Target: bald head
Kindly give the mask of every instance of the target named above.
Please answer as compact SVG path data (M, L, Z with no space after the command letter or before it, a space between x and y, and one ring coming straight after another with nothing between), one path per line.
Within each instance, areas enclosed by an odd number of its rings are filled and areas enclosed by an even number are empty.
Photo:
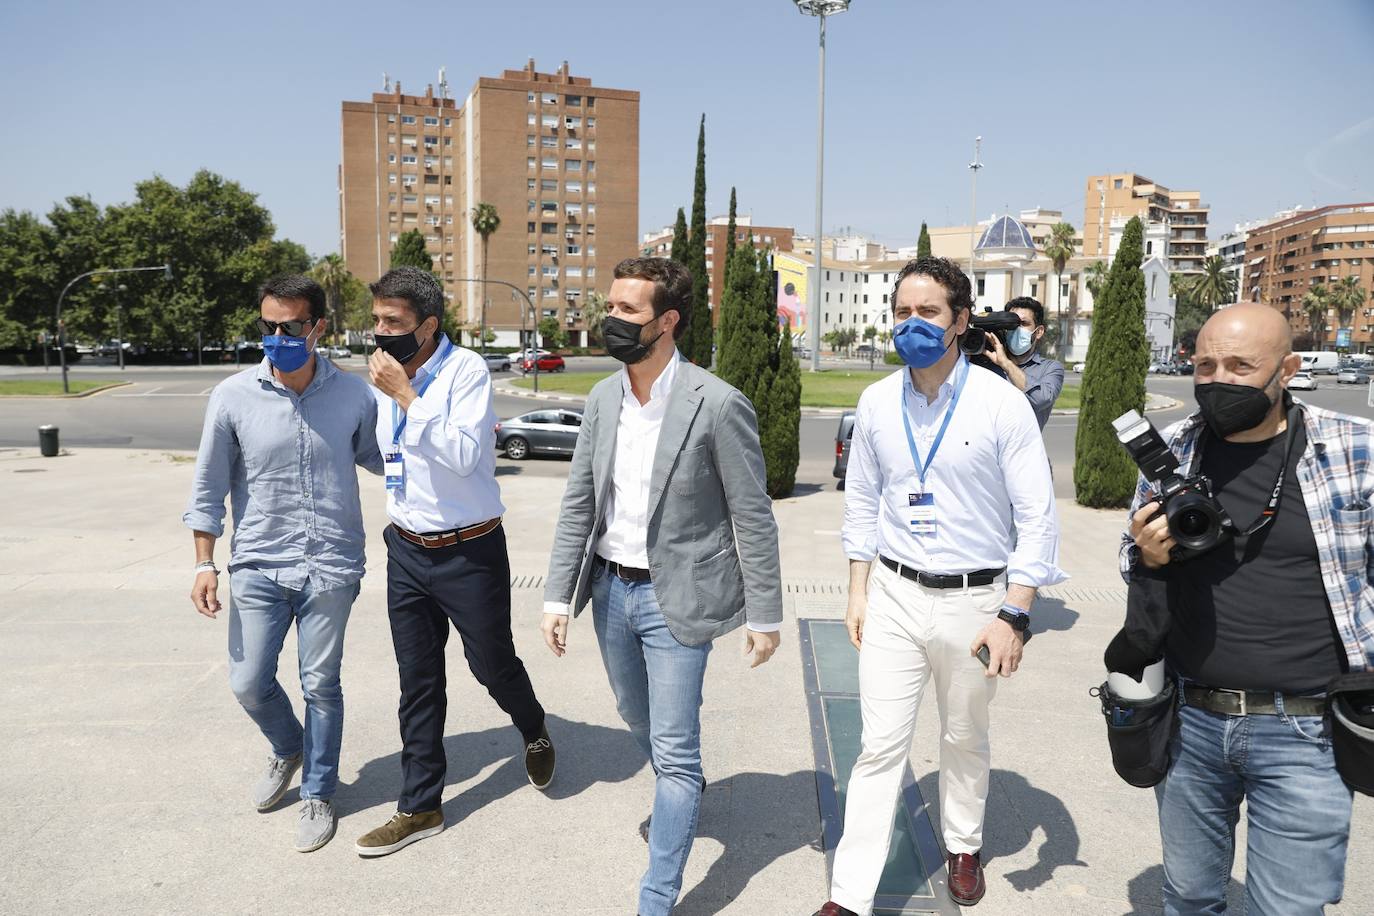
M1276 378L1282 389L1300 366L1301 359L1293 354L1291 330L1282 313L1276 309L1257 303L1239 303L1216 312L1204 325L1198 334L1194 358L1196 384L1220 382L1267 388Z

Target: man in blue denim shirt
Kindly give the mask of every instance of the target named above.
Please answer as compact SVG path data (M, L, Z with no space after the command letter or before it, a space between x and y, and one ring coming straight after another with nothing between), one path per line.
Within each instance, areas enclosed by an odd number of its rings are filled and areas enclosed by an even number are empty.
M225 496L231 499L235 525L229 565L231 601L229 623L230 684L235 695L271 745L271 757L254 790L254 804L260 812L272 808L285 793L296 770L303 768L296 848L304 853L323 847L334 835L337 819L331 802L336 786L344 714L340 672L346 622L364 570L364 531L355 465L380 474L383 464L374 434L377 404L364 380L341 371L313 351L325 330L325 294L318 284L300 275L270 279L259 292L265 360L219 384L211 394L203 429L192 495L183 522L193 530L197 562L191 598L198 612L213 619L221 608L213 549L224 528ZM299 667L306 714L303 728L276 677L278 657L293 619L297 627Z

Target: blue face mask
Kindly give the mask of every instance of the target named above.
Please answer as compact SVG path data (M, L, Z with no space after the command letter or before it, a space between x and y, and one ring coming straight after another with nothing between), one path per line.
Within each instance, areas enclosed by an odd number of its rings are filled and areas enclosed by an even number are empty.
M302 368L310 357L311 353L307 338L276 334L263 336L263 345L265 356L277 370L287 373L293 372Z
M944 336L947 330L916 316L913 316L896 325L892 333L892 339L895 350L906 365L918 369L928 368L938 362L954 343L952 339L949 345L944 345Z
M1024 327L1019 327L1007 338L1007 348L1012 355L1023 356L1030 350L1033 344L1033 335L1032 330Z

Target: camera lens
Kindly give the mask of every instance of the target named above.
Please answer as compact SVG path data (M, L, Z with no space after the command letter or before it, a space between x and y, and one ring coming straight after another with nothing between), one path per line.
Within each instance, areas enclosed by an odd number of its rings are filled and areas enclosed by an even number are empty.
M1222 528L1221 519L1211 501L1202 495L1192 491L1186 491L1179 494L1167 503L1165 511L1170 531L1174 538L1181 546L1193 550L1207 550L1219 544Z
M1199 538L1205 534L1210 524L1210 519L1202 512L1194 509L1190 509L1178 514L1173 521L1182 536L1191 539Z

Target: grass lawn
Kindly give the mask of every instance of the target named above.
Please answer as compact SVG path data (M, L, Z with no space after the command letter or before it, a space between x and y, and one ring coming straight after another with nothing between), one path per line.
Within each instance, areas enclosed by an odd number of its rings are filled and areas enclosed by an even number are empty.
M64 394L61 381L17 379L13 380L0 380L0 396L59 396ZM69 380L69 387L72 395L111 385L110 381L78 380Z
M886 371L852 371L828 370L817 373L802 371L801 376L802 387L801 406L844 408L855 406L862 391L872 383L890 374L890 369ZM540 391L580 395L587 395L593 386L611 373L540 373ZM1056 408L1077 408L1079 404L1079 389L1077 385L1066 385L1056 403ZM514 381L516 388L533 389L533 378L527 377Z

